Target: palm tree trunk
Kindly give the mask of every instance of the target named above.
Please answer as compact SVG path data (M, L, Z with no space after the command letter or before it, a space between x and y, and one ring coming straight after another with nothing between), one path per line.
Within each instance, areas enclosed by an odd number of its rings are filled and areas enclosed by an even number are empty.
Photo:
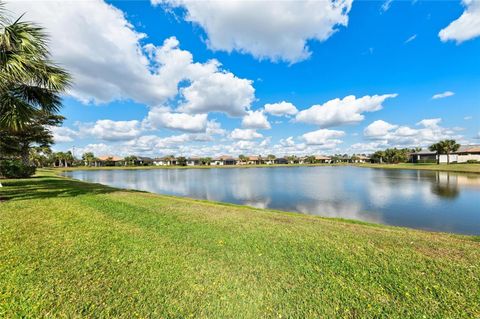
M21 151L21 155L22 163L27 166L28 164L29 166L29 148L24 146Z
M447 165L450 163L449 152L447 152Z

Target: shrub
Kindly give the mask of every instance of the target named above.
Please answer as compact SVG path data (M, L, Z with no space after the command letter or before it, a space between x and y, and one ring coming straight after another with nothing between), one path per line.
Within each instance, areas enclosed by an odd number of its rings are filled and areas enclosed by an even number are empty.
M478 160L467 160L466 163L469 164L476 164L480 163Z
M26 178L31 176L35 174L36 168L35 166L25 165L19 160L4 160L0 162L0 176L7 178Z

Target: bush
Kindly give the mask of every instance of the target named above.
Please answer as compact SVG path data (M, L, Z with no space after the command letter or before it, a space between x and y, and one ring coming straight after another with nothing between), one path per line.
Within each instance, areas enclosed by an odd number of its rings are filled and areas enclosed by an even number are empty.
M476 164L480 163L478 160L467 160L466 163L469 164Z
M19 160L4 160L0 162L0 176L7 178L26 178L31 176L35 174L36 168L35 166L25 165Z

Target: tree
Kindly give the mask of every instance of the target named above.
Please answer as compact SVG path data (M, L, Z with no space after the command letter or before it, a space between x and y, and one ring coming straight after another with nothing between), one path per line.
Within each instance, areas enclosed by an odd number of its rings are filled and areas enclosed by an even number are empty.
M182 166L186 166L187 162L186 158L182 156L178 157L177 158L177 165Z
M359 161L360 159L360 157L355 154L353 154L350 159L351 161L351 162L355 163Z
M15 131L27 129L39 112L46 114L56 114L61 106L61 94L69 87L70 77L67 72L53 63L50 59L50 55L47 44L47 37L42 28L32 23L20 21L21 17L12 23L6 15L0 2L0 128Z
M204 157L206 158L201 158L200 161L202 165L210 165L210 164L212 160L212 158L210 157Z
M372 154L372 160L373 158L374 162L377 162L381 164L383 163L385 156L385 152L383 151L376 151L376 152Z
M275 162L274 161L276 158L276 156L272 154L268 154L270 155L267 155L267 159L271 162Z
M72 162L73 163L75 159L71 151L68 151L64 153L64 159L65 167L69 167L68 166L70 162L70 166L72 166Z
M316 162L316 160L315 156L307 156L305 160L306 163L308 163L312 164Z
M446 154L447 156L447 164L451 163L450 162L450 154L458 150L460 146L455 140L443 140L431 145L429 148L430 151L435 151L437 154L437 164L440 164L440 154Z
M39 112L31 119L29 123L24 125L22 130L9 131L11 130L0 129L0 153L9 156L20 157L24 165L29 165L30 159L30 149L35 146L44 147L49 147L53 142L53 136L51 132L48 128L50 126L60 126L64 119L62 116L54 115L50 115L46 113Z
M243 163L245 163L247 161L247 157L245 155L241 154L240 156L239 154L239 160Z
M44 167L49 166L52 162L52 151L50 147L48 146L39 146L35 147L30 148L30 162L34 164L37 167Z
M134 155L130 155L132 156L128 156L124 158L125 164L128 165L134 166L136 161L138 161L138 157Z
M259 165L263 164L263 159L262 155L258 155L258 163Z
M298 158L294 155L289 155L291 156L286 156L286 158L289 164L294 164L294 163L298 162Z
M96 158L95 157L93 153L94 152L87 152L82 155L82 160L83 160L85 165L88 166L90 166L92 162L94 162Z

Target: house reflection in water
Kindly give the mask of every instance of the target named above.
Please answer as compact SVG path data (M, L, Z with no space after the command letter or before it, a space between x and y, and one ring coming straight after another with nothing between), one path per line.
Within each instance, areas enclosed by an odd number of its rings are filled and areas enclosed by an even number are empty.
M459 196L460 192L460 188L467 187L480 188L480 177L476 174L463 174L461 175L457 173L447 172L440 172L435 172L435 181L432 185L431 189L433 193L443 198L447 198L453 199Z
M296 167L208 169L111 170L99 171L74 171L65 174L78 179L105 184L110 186L141 190L164 194L183 196L252 206L260 208L268 208L329 217L336 217L431 230L480 235L480 216L478 209L480 202L480 174L468 174L419 170L387 170L340 166L324 166L320 167Z

